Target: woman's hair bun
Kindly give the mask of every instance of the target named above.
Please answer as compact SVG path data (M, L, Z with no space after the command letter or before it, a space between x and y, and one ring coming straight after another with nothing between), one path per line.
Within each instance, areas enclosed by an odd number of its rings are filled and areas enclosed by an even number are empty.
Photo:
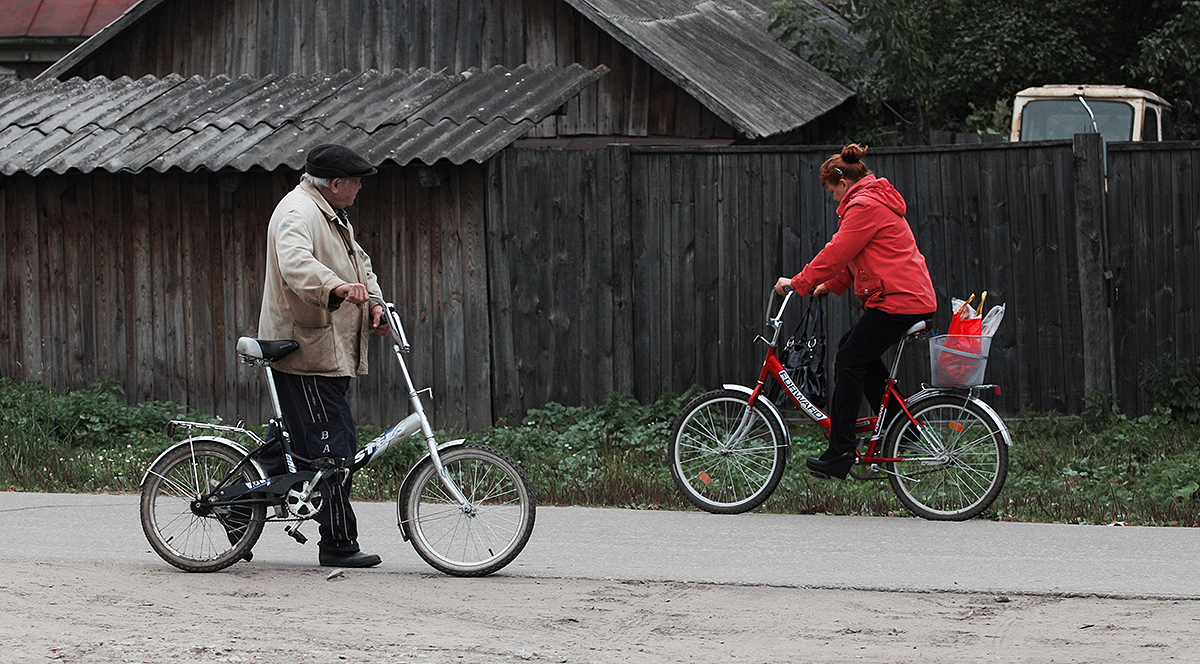
M855 163L860 161L866 153L868 149L866 146L861 146L858 144L851 144L846 146L842 149L841 154L842 160L847 163Z
M820 171L820 178L825 184L833 185L843 180L853 183L872 173L861 160L869 148L858 144L851 144L844 147L839 154L831 155L822 165Z

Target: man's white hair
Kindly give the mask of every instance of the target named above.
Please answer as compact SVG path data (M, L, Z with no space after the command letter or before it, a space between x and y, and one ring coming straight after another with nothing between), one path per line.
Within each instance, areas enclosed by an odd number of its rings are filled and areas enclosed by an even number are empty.
M331 189L333 178L323 178L314 176L308 173L302 173L302 181L310 184L320 189Z

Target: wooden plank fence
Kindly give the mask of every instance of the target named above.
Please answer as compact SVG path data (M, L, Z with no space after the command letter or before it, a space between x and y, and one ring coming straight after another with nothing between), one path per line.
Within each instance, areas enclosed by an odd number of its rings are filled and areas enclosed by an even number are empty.
M430 386L438 426L468 430L515 418L550 400L571 404L595 403L616 390L650 402L666 391L752 380L758 368L767 291L777 276L796 272L836 229L834 206L815 178L829 147L652 148L614 146L590 150L508 149L485 165L385 168L367 184L354 212L355 225L389 294L402 310L415 348L409 362L418 387ZM1162 356L1197 357L1197 255L1200 201L1196 175L1200 144L1109 145L1102 163L1095 144L1063 142L873 149L866 160L876 173L893 181L908 201L910 222L931 267L939 299L938 328L948 324L949 297L989 291L989 302L1009 307L990 354L988 378L1005 389L994 401L1001 410L1080 412L1090 389L1111 385L1127 412L1143 412L1136 379L1142 362ZM79 389L100 376L115 376L131 401L167 399L232 419L258 420L267 413L261 375L237 363L232 344L257 325L266 221L277 200L297 181L292 172L146 173L137 174L77 173L0 177L0 234L7 249L0 261L0 288L11 305L0 310L0 366L5 377L41 380L55 389ZM355 382L352 399L361 422L385 425L408 410L384 344L374 344L371 375ZM828 338L833 345L857 314L855 298L830 298ZM910 385L928 378L927 355L920 351L907 358L903 379Z
M1196 357L1193 254L1199 192L1194 176L1197 143L1107 146L1107 194L1100 143L1070 141L880 149L867 155L872 170L895 183L909 204L908 218L929 263L939 299L938 329L948 326L950 299L989 291L988 303L1007 305L1006 319L992 345L987 379L1003 386L995 405L1007 412L1022 410L1080 412L1094 390L1112 390L1130 413L1144 410L1136 379L1142 361L1169 352L1178 357ZM632 358L618 348L600 364L578 355L585 370L616 386L626 380L643 402L697 383L708 387L754 379L764 349L752 341L761 332L768 289L777 275L794 273L821 248L836 228L834 205L817 181L817 171L831 149L803 147L745 147L741 148L608 148L628 151L632 283L603 298L628 298L633 308ZM541 162L527 151L507 150L496 162L500 188L518 163L524 188L496 212L527 226L591 225L596 217L587 200L619 200L590 193L572 202L569 214L546 214L542 200L570 200L562 192L593 192L597 182L576 179L572 162L602 160L597 151L564 152ZM828 338L833 346L857 315L856 298L831 298ZM905 361L903 379L909 385L928 379L928 352L920 348ZM495 255L494 265L558 260L532 244L518 255ZM591 239L571 261L580 266L620 249ZM573 379L555 383L554 399L570 403L591 402L598 395L573 391ZM500 411L521 412L541 401L496 393ZM528 284L502 279L491 290L529 298ZM529 356L527 376L567 377ZM576 293L580 285L569 279L557 286ZM494 329L508 326L503 316L493 316ZM558 314L569 319L577 312L565 307Z
M1107 248L1113 281L1111 293L1114 370L1119 401L1131 412L1143 412L1150 405L1143 403L1135 380L1141 364L1168 354L1177 359L1200 357L1197 312L1200 307L1200 274L1196 266L1200 256L1197 239L1200 232L1200 143L1122 143L1108 146Z

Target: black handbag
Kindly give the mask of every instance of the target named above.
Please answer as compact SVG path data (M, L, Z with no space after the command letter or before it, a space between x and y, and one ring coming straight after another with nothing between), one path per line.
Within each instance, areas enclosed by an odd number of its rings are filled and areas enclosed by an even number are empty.
M803 315L792 336L778 352L779 359L798 388L817 407L824 408L827 397L827 385L825 367L826 346L823 315L824 298L811 297ZM777 393L773 399L777 406L784 406L792 403L787 391L779 388L776 382Z

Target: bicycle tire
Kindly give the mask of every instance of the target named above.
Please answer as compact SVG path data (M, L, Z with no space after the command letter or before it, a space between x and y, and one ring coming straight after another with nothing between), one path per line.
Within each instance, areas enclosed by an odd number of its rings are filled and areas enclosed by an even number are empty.
M771 412L760 401L750 408L747 394L731 390L716 390L699 396L686 406L674 423L668 444L668 463L674 481L687 500L700 509L717 514L743 513L759 506L772 494L783 476L790 442Z
M213 508L207 512L193 509L193 502L200 496L212 490L243 458L237 451L220 442L194 439L162 457L151 467L143 484L140 505L141 524L148 541L156 553L171 565L188 572L211 572L223 569L242 559L259 539L264 526L266 510L265 505ZM247 464L231 483L254 483L263 479L255 466Z
M503 568L518 556L531 536L536 516L536 501L531 483L519 464L506 454L485 445L467 444L445 450L440 455L443 466L470 504L465 510L444 488L431 458L424 458L414 471L414 479L400 498L401 518L407 523L411 542L417 553L432 567L450 575L470 577L489 575Z
M1007 475L1009 460L1002 424L977 405L962 397L936 396L908 405L912 419L899 414L888 431L884 456L910 460L886 464L891 487L902 503L915 514L933 520L961 521L977 516L990 506L1002 489ZM919 429L913 426L913 420L920 423Z

